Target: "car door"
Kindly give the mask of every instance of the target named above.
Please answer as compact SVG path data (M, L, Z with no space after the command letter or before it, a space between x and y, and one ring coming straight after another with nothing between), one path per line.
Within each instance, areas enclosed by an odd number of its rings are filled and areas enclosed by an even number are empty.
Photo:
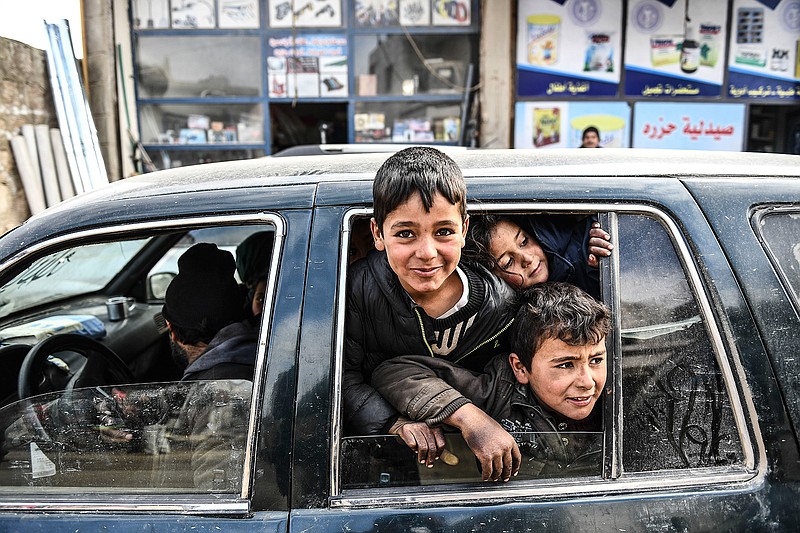
M149 199L128 200L118 213L138 215L135 219L113 219L114 206L104 205L106 219L87 228L79 224L55 237L21 249L0 270L0 287L5 303L0 328L5 346L22 346L21 330L30 333L43 322L56 323L56 317L73 319L79 339L92 332L95 325L102 331L94 342L117 352L134 372L134 381L75 387L12 400L0 410L4 448L0 462L0 529L11 531L110 530L190 531L200 529L232 531L283 531L287 530L290 442L298 332L304 287L311 212L309 208L311 186L253 190L243 199L241 191L174 193L150 203ZM181 374L165 370L159 383L144 383L152 375L147 364L169 360L169 344L161 315L164 287L153 280L176 273L176 258L197 242L210 242L234 256L242 239L261 231L274 239L266 270L266 296L260 320L253 322L258 331L252 380L179 381ZM61 362L46 371L76 373L82 365L77 346L55 346L51 355ZM103 302L109 297L122 295L131 308L121 320L111 315ZM108 275L89 287L83 282L86 272L79 260ZM153 336L154 353L140 358L137 341ZM132 436L125 442L107 440L107 429L124 430ZM17 372L5 357L9 377L1 385L16 388ZM3 243L26 242L25 227ZM157 209L161 202L181 207L165 211ZM197 208L211 204L211 213Z
M298 405L293 472L293 507L290 519L290 531L361 530L365 531L424 530L522 531L540 527L562 530L697 530L762 528L765 520L792 520L780 511L767 508L772 480L767 474L773 459L767 457L750 383L741 371L742 358L761 365L767 359L762 346L741 339L758 338L754 323L736 312L745 302L714 234L694 200L679 181L645 175L625 178L505 176L494 177L468 176L472 217L485 213L595 216L602 219L617 248L604 266L603 297L615 316L614 334L607 339L611 361L604 405L603 458L596 475L566 475L545 479L522 475L506 484L480 482L467 450L460 449L457 469L440 462L431 470L409 467L409 452L392 437L346 435L342 427L341 380L348 246L354 221L370 214L368 184L341 183L321 185L312 229L311 262L320 266L309 271L307 297L315 291L315 313L304 313L297 397L310 399L307 409ZM332 285L328 271L330 261L338 261L338 282ZM774 398L767 407L781 409Z

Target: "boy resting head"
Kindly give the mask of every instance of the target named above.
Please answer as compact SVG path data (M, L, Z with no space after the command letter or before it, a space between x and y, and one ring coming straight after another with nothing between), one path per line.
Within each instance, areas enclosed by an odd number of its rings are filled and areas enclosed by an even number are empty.
M606 381L606 358L605 339L610 329L610 317L608 308L574 285L562 282L545 282L519 295L521 302L512 330L512 353L493 358L482 372L474 372L440 359L415 356L398 357L381 364L372 375L373 385L398 411L413 420L422 421L432 427L442 423L458 428L480 463L484 480L508 480L519 471L521 454L509 431L545 432L602 430L602 420L598 400L603 393ZM546 459L562 463L559 468L581 454L558 438L543 441L540 451Z

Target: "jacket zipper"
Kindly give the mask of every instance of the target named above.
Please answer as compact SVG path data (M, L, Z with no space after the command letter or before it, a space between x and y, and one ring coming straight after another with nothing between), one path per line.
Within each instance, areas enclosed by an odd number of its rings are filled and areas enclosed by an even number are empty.
M513 324L514 320L513 317L509 323L508 323L500 330L491 337L480 343L474 348L457 359L451 361L458 362L468 356L475 352L487 344L494 341L508 329ZM431 347L427 341L427 338L422 318L418 307L414 307L414 311L416 315L422 336L422 339L431 357L436 357Z
M508 329L513 323L515 319L512 318L505 326L491 337L480 343L471 350L460 357L453 362L458 362L472 354L487 344L494 341Z
M423 343L424 343L431 357L436 357L432 349L427 341L427 339L422 318L419 312L419 308L414 306L414 311L417 317L419 326L421 331Z

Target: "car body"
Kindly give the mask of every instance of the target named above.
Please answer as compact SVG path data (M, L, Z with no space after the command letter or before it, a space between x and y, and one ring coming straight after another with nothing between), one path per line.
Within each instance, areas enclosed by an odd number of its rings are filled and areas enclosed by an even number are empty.
M0 418L4 434L0 473L0 531L532 531L625 531L790 530L800 521L800 160L796 156L604 149L600 150L466 150L451 154L466 175L470 216L492 213L597 217L611 235L615 253L601 262L602 294L614 317L613 334L608 337L609 365L598 475L539 479L524 473L508 483L480 482L473 460L455 435L448 443L461 459L458 468L417 469L406 450L391 437L346 435L342 423L342 376L349 241L354 222L371 214L371 181L388 153L274 158L204 165L141 175L77 197L35 216L0 239L0 356L5 370ZM161 311L164 276L174 274L174 257L195 242L212 242L235 252L235 244L256 231L272 231L274 241L252 384L214 383L217 404L235 404L237 429L222 443L235 464L209 489L182 475L195 468L193 451L172 465L165 461L182 445L171 425L171 448L161 440L166 424L159 415L140 427L138 448L107 444L90 431L76 431L84 416L66 417L79 404L107 414L103 397L185 402L196 391L171 364ZM77 345L53 345L42 367L23 369L34 347L72 328L118 354L132 374L130 386L75 386L73 371L84 364ZM105 300L116 295L132 299L128 317L111 321ZM24 381L42 396L25 397L18 386Z

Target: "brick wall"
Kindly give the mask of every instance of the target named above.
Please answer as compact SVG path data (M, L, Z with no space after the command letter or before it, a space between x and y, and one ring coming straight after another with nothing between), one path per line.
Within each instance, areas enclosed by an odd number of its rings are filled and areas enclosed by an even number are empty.
M10 139L20 132L20 127L25 124L46 124L57 128L57 120L52 99L45 52L16 41L0 37L0 234L18 225L30 216L29 210L11 148Z

